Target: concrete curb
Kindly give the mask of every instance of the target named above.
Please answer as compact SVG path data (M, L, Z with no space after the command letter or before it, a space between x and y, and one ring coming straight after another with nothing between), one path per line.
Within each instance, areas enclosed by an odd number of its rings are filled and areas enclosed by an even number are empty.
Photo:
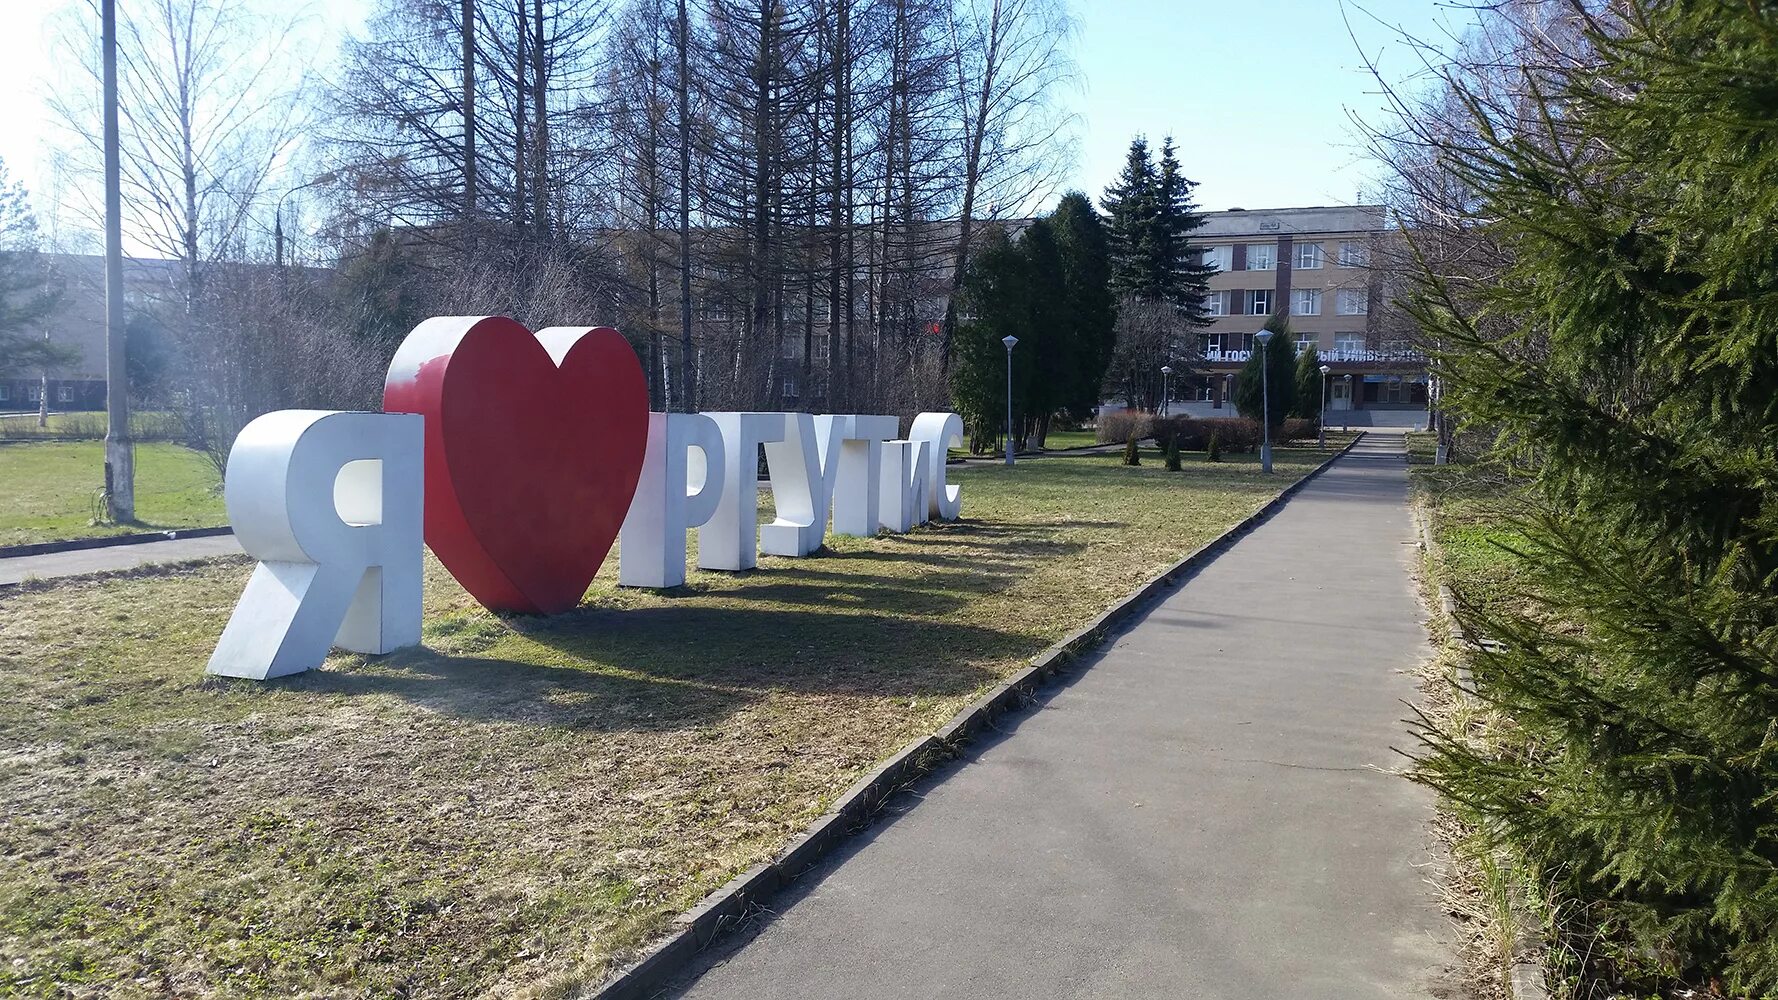
M1152 597L1189 575L1260 524L1359 442L1365 434L1361 430L1351 442L1241 521L1145 583L1085 625L1035 656L1028 666L980 696L934 733L918 738L854 783L821 817L789 843L776 860L761 863L743 873L673 920L671 933L591 994L592 1000L638 1000L655 995L697 954L742 920L761 902L814 867L822 857L862 828L891 796L961 752L962 747L1008 710L1023 704L1049 679L1096 646L1112 629L1142 610Z
M232 526L217 526L105 536L7 546L0 546L0 559L51 554L61 552L168 541L186 538L210 537L232 533Z
M1505 984L1507 1000L1548 1000L1545 971L1541 963L1532 958L1539 943L1522 932L1515 941ZM1453 594L1449 587L1441 582L1437 591L1438 606L1436 613L1443 618L1452 644L1465 651L1474 652L1483 649L1484 645L1468 636L1456 616L1456 607ZM1442 551L1432 532L1430 516L1416 504L1414 514L1422 550L1433 562L1441 559ZM1466 660L1458 666L1457 696L1466 703L1473 703L1475 699L1467 689L1473 682ZM1509 901L1513 911L1522 918L1529 911L1521 897Z

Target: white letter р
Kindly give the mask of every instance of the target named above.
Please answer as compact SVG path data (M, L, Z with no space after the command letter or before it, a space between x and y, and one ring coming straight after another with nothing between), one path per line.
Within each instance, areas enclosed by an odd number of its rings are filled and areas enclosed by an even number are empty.
M225 502L235 534L247 553L260 560L209 662L208 673L262 680L320 667L332 647L376 655L419 643L421 626L423 417L417 415L286 409L261 416L243 428L230 451L225 480Z

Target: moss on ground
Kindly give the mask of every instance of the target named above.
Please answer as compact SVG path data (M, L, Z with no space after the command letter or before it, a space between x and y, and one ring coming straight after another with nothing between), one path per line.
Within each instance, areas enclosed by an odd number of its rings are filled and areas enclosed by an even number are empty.
M264 684L204 677L202 667L250 570L239 558L172 572L63 583L0 596L0 906L0 995L182 997L557 997L598 980L709 891L777 851L861 774L1166 565L1255 509L1324 456L1281 448L1275 477L1261 477L1249 455L1168 474L1158 463L1126 469L1115 454L953 470L965 490L964 521L870 540L830 538L830 550L811 560L764 559L753 574L693 573L686 588L660 593L616 589L610 560L579 610L553 618L497 617L477 607L435 563L428 566L425 647L378 659L338 655L321 671Z

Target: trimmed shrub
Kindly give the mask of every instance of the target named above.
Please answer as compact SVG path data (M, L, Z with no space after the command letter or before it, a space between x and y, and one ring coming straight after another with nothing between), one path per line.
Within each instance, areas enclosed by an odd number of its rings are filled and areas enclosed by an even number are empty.
M1319 428L1318 420L1311 418L1291 418L1284 421L1277 435L1277 441L1284 442L1313 438L1317 435Z
M1213 462L1221 462L1221 449L1219 433L1212 430L1207 447L1206 454L1206 461Z
M1152 415L1138 411L1124 410L1101 415L1095 424L1096 442L1101 444L1114 443L1119 444L1152 436L1154 420Z
M1181 465L1179 439L1175 436L1168 439L1165 452L1165 468L1169 471L1181 471Z

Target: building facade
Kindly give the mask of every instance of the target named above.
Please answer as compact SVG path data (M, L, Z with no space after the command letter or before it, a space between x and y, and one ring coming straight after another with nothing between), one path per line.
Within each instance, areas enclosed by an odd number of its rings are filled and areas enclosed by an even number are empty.
M106 406L106 301L104 257L98 255L51 253L39 253L47 287L58 294L56 305L34 333L54 343L75 349L75 361L46 371L16 371L0 373L0 414L38 411L47 393L49 412L100 410ZM156 303L175 300L182 270L178 261L126 257L123 263L126 318Z
M1382 241L1392 239L1379 206L1241 210L1205 213L1207 223L1193 234L1194 242L1206 248L1202 260L1215 268L1206 305L1212 320L1198 335L1199 375L1187 378L1173 394L1189 413L1211 416L1232 415L1234 377L1256 347L1253 336L1273 313L1286 309L1298 349L1313 346L1331 371L1327 379L1328 420L1358 423L1412 423L1428 406L1428 364L1398 316L1388 310L1379 275L1370 265Z

